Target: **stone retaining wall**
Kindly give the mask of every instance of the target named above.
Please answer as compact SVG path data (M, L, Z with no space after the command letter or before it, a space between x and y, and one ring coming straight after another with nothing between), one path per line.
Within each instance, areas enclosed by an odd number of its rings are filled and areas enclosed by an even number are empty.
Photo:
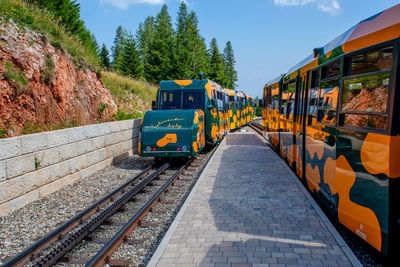
M95 172L112 164L114 160L125 157L137 152L137 143L140 123L140 119L98 124L16 137L4 139L0 139L0 216L4 216L11 212L21 208L27 204L52 193L57 190L78 180L87 177Z

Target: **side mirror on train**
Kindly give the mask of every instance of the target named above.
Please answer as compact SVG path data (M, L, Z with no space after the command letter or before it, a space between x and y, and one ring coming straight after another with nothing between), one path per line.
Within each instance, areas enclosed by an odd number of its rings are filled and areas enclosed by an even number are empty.
M156 101L153 100L152 103L152 110L156 110L157 106L156 108Z
M259 104L257 104L261 107L263 107L263 99L259 99Z
M211 105L215 107L217 104L215 99L211 99Z

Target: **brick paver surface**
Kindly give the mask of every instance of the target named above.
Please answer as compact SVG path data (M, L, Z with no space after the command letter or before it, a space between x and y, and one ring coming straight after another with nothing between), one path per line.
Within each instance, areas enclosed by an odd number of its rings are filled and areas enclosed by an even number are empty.
M294 179L298 179L284 165L283 161L254 134L246 133L235 133L227 136L226 142L221 145L199 181L199 186L156 266L297 266L301 265L316 266L352 266L332 235Z

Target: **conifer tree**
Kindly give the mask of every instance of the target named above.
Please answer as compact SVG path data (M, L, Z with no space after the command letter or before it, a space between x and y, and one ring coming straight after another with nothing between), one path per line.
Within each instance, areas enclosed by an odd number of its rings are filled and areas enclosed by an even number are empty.
M147 64L149 56L149 47L154 37L155 27L155 18L151 16L150 16L145 19L144 23L140 23L136 34L137 43L137 47L142 61L142 65L145 66ZM146 76L146 74L143 75Z
M111 49L112 50L113 64L114 68L118 68L117 67L119 64L118 60L119 61L121 53L123 48L127 33L125 29L121 26L118 26L117 30L116 31L116 35L114 39L114 43Z
M111 64L109 54L109 52L105 44L104 43L100 52L100 59L102 67L106 69L110 69L111 68Z
M92 51L98 55L99 55L100 51L100 48L95 36L92 32L90 35L91 42L90 40L91 45L90 46Z
M225 77L223 55L220 54L218 46L217 41L214 37L210 43L209 56L209 73L208 77L222 86L225 86Z
M188 47L189 65L189 73L187 77L194 79L197 78L198 73L202 71L206 73L208 69L207 48L205 43L205 39L201 36L198 27L198 19L195 13L191 12L189 15L187 25Z
M149 47L149 57L146 63L145 68L146 78L150 81L157 83L163 80L170 80L175 78L175 74L173 62L174 62L174 54L175 38L173 30L170 16L166 5L163 5L161 12L157 15L155 23L155 32L154 37Z
M36 5L47 10L52 13L55 19L59 21L59 23L63 25L67 31L77 36L87 49L94 54L98 55L98 45L96 40L94 37L86 27L84 23L80 18L80 4L75 0L25 0L28 2ZM97 44L97 50L95 49Z
M190 65L191 61L189 53L189 44L188 25L189 19L188 12L186 4L182 0L179 10L177 20L176 46L176 53L175 58L176 62L174 62L176 71L176 76L181 79L188 78L190 75L191 66Z
M231 42L227 41L225 49L224 47L224 64L226 77L225 86L228 88L235 89L237 80L238 80L237 76L237 72L234 67L235 67L236 62L234 57L234 53Z
M126 38L124 42L124 45L121 53L119 57L117 68L122 74L135 78L138 78L142 77L143 71L143 70L139 53L136 47L135 41L132 35L130 33Z

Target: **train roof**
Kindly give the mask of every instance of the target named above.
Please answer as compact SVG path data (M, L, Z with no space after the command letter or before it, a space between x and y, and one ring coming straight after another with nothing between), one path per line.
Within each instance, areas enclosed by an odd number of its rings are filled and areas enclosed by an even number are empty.
M280 76L275 78L275 79L272 80L267 82L265 86L267 86L277 83L281 80L284 75L285 74L281 74Z
M398 4L364 20L355 25L345 32L327 44L321 49L318 51L322 54L310 55L300 62L292 67L287 72L289 75L305 67L306 67L304 71L311 69L342 54L351 52L359 49L377 44L397 38L400 36L400 4Z
M217 90L221 90L222 88L220 85L208 79L196 80L191 80L187 79L189 80L169 80L161 81L160 84L160 88L164 89L173 90L191 89L195 89L206 88L207 83L211 83Z

